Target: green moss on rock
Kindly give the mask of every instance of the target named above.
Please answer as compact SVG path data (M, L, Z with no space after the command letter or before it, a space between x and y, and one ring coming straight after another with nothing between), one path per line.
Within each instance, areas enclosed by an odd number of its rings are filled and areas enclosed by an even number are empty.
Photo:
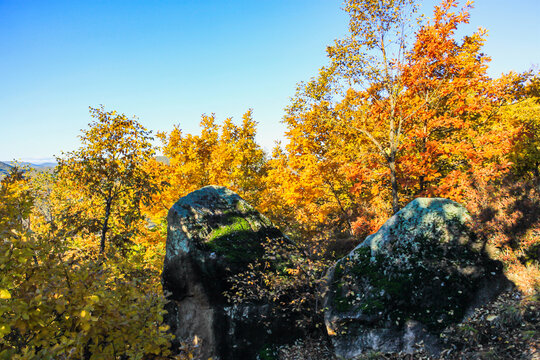
M262 252L261 239L257 232L253 230L249 222L238 214L228 216L219 223L221 226L211 232L206 243L212 251L224 256L228 261L235 262L242 262L246 263L255 260Z
M328 276L329 288L324 300L326 324L337 355L347 357L373 348L387 352L411 351L413 344L422 341L436 352L439 331L462 320L466 311L491 298L509 284L502 274L502 264L491 259L469 226L470 217L464 207L447 199L416 199L387 221L378 232L370 236L347 256L339 260Z
M217 242L221 239L225 238L229 238L239 233L252 230L249 224L246 219L238 216L230 216L225 223L226 225L221 226L217 229L213 230L209 236L208 244L212 244Z
M419 236L415 241L395 245L390 253L380 252L372 256L370 247L360 247L350 256L337 265L334 277L334 305L336 310L342 312L359 311L368 316L376 316L380 325L390 322L401 325L410 319L418 320L432 330L440 330L449 324L460 320L463 316L472 291L477 285L483 273L473 274L480 269L476 266L483 263L480 254L472 248L461 245L450 246L437 243L437 239L432 239Z

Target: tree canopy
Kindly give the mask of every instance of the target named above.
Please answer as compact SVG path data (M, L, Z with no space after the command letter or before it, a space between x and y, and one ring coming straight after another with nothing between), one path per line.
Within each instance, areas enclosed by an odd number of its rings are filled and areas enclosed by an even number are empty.
M119 114L115 111L108 112L102 108L90 108L91 116L95 119L83 133L80 137L83 146L75 151L67 153L62 157L57 158L58 163L57 172L59 179L69 187L74 189L86 200L93 201L93 205L102 209L94 215L100 217L97 221L101 228L100 250L102 254L105 250L107 234L112 227L114 233L110 240L118 244L129 239L133 231L137 221L141 220L140 203L149 199L152 193L156 191L156 186L150 173L146 171L145 165L155 154L151 141L150 133L134 119L129 119L125 114Z

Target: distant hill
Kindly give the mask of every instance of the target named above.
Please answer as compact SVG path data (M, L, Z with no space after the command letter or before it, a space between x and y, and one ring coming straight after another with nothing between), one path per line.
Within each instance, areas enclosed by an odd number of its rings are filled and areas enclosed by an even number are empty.
M52 168L56 166L58 164L55 162L45 162L47 163L36 164L28 163L24 163L26 164L33 168L37 169L48 168Z
M26 162L2 161L4 162L0 162L0 179L7 175L12 167L16 165L20 167L26 167L30 169L31 173L48 172L52 171L57 164L54 162L50 162L35 164L28 162Z
M8 174L9 172L12 167L8 164L3 162L0 162L0 178Z
M49 162L41 163L37 164L28 162L17 162L12 161L8 162L4 162L12 166L16 164L21 167L28 167L36 171L46 171L51 169L55 167L57 164L56 162Z
M6 175L12 167L16 164L21 167L27 167L37 172L48 172L53 170L57 166L57 162L46 162L38 164L27 162L2 161L4 162L0 162L0 178ZM156 156L156 160L160 162L164 163L168 165L170 160L164 156Z

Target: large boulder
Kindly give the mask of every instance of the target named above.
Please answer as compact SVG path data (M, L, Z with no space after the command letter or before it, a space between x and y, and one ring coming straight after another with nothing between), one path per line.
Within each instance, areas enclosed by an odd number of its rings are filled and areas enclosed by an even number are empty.
M235 193L223 187L208 186L191 193L180 199L168 212L168 230L163 275L163 287L168 300L166 320L176 338L176 347L182 342L196 339L201 348L200 359L254 359L257 353L270 344L286 341L287 332L278 327L287 325L271 319L271 307L265 303L230 304L223 294L231 288L231 277L248 269L248 264L262 256L263 252L262 243L268 239L281 240L283 235L271 222Z
M465 208L456 202L440 198L418 198L410 203L386 222L378 232L369 236L347 256L339 260L327 273L327 289L324 300L326 326L338 356L351 358L371 350L389 353L403 351L411 354L417 344L422 344L430 352L435 354L440 351L439 332L450 324L459 322L476 307L490 300L512 284L502 275L502 264L490 258L483 243L479 241L469 227L470 217Z

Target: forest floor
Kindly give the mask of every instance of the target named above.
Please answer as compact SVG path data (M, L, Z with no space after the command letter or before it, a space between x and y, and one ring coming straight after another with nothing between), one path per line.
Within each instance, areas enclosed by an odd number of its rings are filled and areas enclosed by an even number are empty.
M378 359L389 360L540 360L540 294L525 296L517 290L512 290L502 294L494 301L484 306L477 308L471 317L458 324L445 329L441 335L446 349L438 356L430 356L420 346L416 354L382 354L378 352L372 352L363 355L354 360L374 360ZM279 359L283 360L312 359L333 359L330 349L323 345L324 342L312 341L289 347L280 351Z
M439 357L429 356L420 349L417 354L397 354L385 355L378 353L368 354L357 360L378 359L412 359L477 360L540 360L540 296L537 294L533 296L523 296L517 289L502 294L494 301L477 309L471 317L459 324L448 328L441 334L446 348Z
M442 334L449 348L441 354L441 359L484 359L488 360L509 359L540 359L540 298L539 294L532 296L523 296L517 289L505 293L498 297L495 301L477 309L471 317L462 323L449 328Z

